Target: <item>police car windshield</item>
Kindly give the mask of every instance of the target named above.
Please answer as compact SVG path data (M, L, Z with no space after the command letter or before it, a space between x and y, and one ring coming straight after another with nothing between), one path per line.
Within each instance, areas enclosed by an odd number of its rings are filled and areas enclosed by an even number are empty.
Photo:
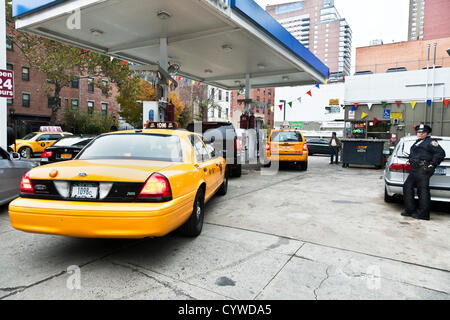
M102 136L96 139L83 150L77 157L78 160L107 159L125 159L148 160L174 162L183 162L180 138L178 136L153 134L111 134Z
M399 148L396 155L400 158L408 158L411 150L411 148L416 141L417 140L406 140ZM450 140L446 140L436 139L441 147L443 148L446 154L446 159L450 159Z

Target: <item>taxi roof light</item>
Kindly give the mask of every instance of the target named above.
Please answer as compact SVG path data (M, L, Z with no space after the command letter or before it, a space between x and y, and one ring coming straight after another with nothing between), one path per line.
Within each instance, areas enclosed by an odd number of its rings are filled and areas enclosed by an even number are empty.
M20 189L21 193L32 194L34 194L34 189L31 183L30 176L30 172L28 171L23 177L21 181L21 184Z
M167 178L161 174L157 173L153 173L147 180L145 184L138 197L142 199L167 199L172 197L172 193L171 191L170 184Z

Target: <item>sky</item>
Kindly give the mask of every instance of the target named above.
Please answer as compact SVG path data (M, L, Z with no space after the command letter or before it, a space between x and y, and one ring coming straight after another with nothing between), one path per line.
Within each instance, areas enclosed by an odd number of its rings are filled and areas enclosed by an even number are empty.
M335 0L335 6L343 19L344 17L351 27L353 34L353 44L352 66L355 62L355 51L356 47L368 46L371 40L380 39L386 44L394 42L407 41L409 12L409 0ZM295 2L295 0L254 0L264 9L268 5L290 2Z

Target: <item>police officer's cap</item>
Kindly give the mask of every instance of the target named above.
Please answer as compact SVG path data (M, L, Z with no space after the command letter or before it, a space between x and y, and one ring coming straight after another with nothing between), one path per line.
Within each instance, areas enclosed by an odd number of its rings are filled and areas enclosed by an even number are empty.
M422 123L422 124L419 125L415 127L415 129L417 133L424 132L430 133L432 132L432 128L431 127L427 125Z

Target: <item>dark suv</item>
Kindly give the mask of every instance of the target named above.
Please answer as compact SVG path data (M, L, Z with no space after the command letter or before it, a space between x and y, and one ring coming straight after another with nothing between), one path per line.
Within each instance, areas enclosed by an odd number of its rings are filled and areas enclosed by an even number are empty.
M240 177L242 172L242 167L240 162L241 154L241 149L240 142L237 136L235 128L231 122L202 122L201 130L205 141L210 141L213 136L214 138L213 145L218 154L226 159L227 165L227 171L230 177ZM187 131L195 132L194 123L190 123L187 127Z

